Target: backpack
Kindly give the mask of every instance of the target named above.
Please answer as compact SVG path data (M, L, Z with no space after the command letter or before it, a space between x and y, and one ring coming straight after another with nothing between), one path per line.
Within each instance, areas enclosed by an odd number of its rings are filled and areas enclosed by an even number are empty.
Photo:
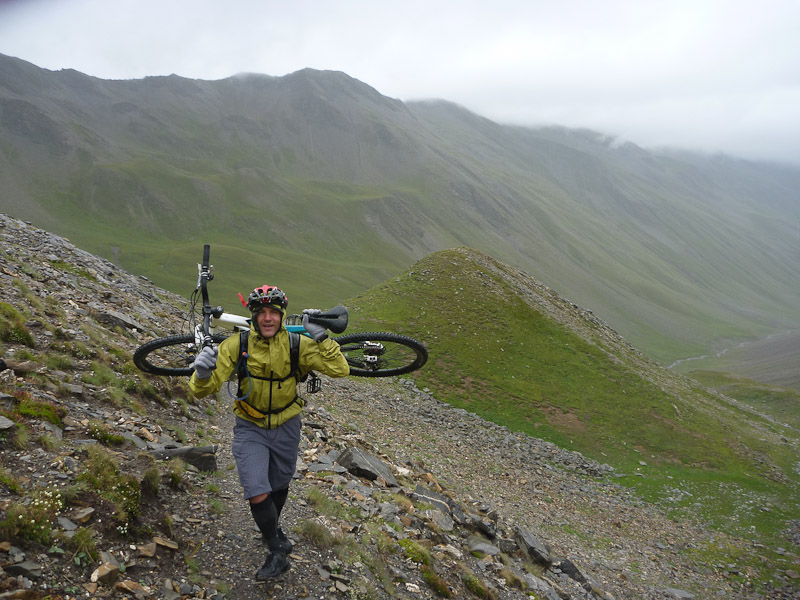
M300 333L288 331L290 350L290 371L287 376L280 378L273 378L256 376L249 373L246 367L248 343L250 330L242 330L239 336L239 358L236 368L238 380L238 387L236 396L242 399L242 383L246 378L251 377L262 380L282 382L293 376L299 382L305 382L309 378L306 390L310 393L316 393L321 388L321 382L317 376L312 372L301 374L299 368Z

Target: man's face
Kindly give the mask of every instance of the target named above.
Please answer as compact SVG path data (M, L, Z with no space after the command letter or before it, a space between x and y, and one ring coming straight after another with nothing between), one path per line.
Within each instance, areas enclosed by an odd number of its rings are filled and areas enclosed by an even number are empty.
M279 330L281 325L282 315L279 310L269 307L262 307L256 316L256 324L260 333L263 337L268 339L276 335Z

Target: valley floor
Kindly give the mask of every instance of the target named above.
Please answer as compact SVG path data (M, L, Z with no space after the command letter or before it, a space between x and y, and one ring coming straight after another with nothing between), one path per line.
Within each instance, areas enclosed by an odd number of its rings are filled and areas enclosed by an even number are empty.
M689 373L694 370L708 370L728 372L766 384L800 390L800 330L793 330L768 336L762 339L742 343L714 354L687 358L676 361L669 367L683 373Z

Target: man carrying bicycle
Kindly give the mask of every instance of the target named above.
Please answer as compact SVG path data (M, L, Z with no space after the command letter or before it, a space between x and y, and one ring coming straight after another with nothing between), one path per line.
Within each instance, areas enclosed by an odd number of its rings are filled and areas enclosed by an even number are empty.
M233 452L240 480L253 517L269 550L265 563L256 574L256 580L263 581L277 576L289 569L288 557L293 545L278 526L279 518L288 495L288 488L295 471L301 432L300 416L304 403L297 393L297 379L312 370L334 377L349 375L349 367L337 343L329 338L324 327L309 321L309 316L320 311L304 310L303 326L311 337L301 336L297 362L298 372L293 373L289 334L283 325L288 299L279 288L265 285L251 291L246 304L252 315L249 339L243 360L248 384L242 383L233 408L236 418L234 429ZM240 370L240 336L231 336L219 344L218 349L208 345L198 355L194 363L195 371L188 384L192 392L198 398L218 392L235 371Z

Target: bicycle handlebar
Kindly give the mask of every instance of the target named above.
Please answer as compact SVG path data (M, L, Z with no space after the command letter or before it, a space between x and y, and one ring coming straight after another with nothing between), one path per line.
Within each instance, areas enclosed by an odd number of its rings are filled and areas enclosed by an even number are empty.
M201 292L202 302L202 311L203 321L196 335L197 342L204 346L212 344L211 328L212 318L219 319L224 314L221 306L211 307L207 285L213 278L213 267L210 263L210 245L205 243L203 251L203 260L202 265L198 265L198 280L197 289ZM348 311L344 306L339 305L317 315L309 315L309 321L322 326L336 334L344 332L348 324ZM290 315L286 321L301 326L303 315Z
M210 265L210 245L205 243L203 253L203 259L202 264L199 268L199 285L202 297L202 311L203 315L202 332L203 336L202 343L203 346L212 345L212 337L210 331L211 321L212 317L219 308L221 312L221 307L212 307L210 304L207 284L213 277L213 266Z

